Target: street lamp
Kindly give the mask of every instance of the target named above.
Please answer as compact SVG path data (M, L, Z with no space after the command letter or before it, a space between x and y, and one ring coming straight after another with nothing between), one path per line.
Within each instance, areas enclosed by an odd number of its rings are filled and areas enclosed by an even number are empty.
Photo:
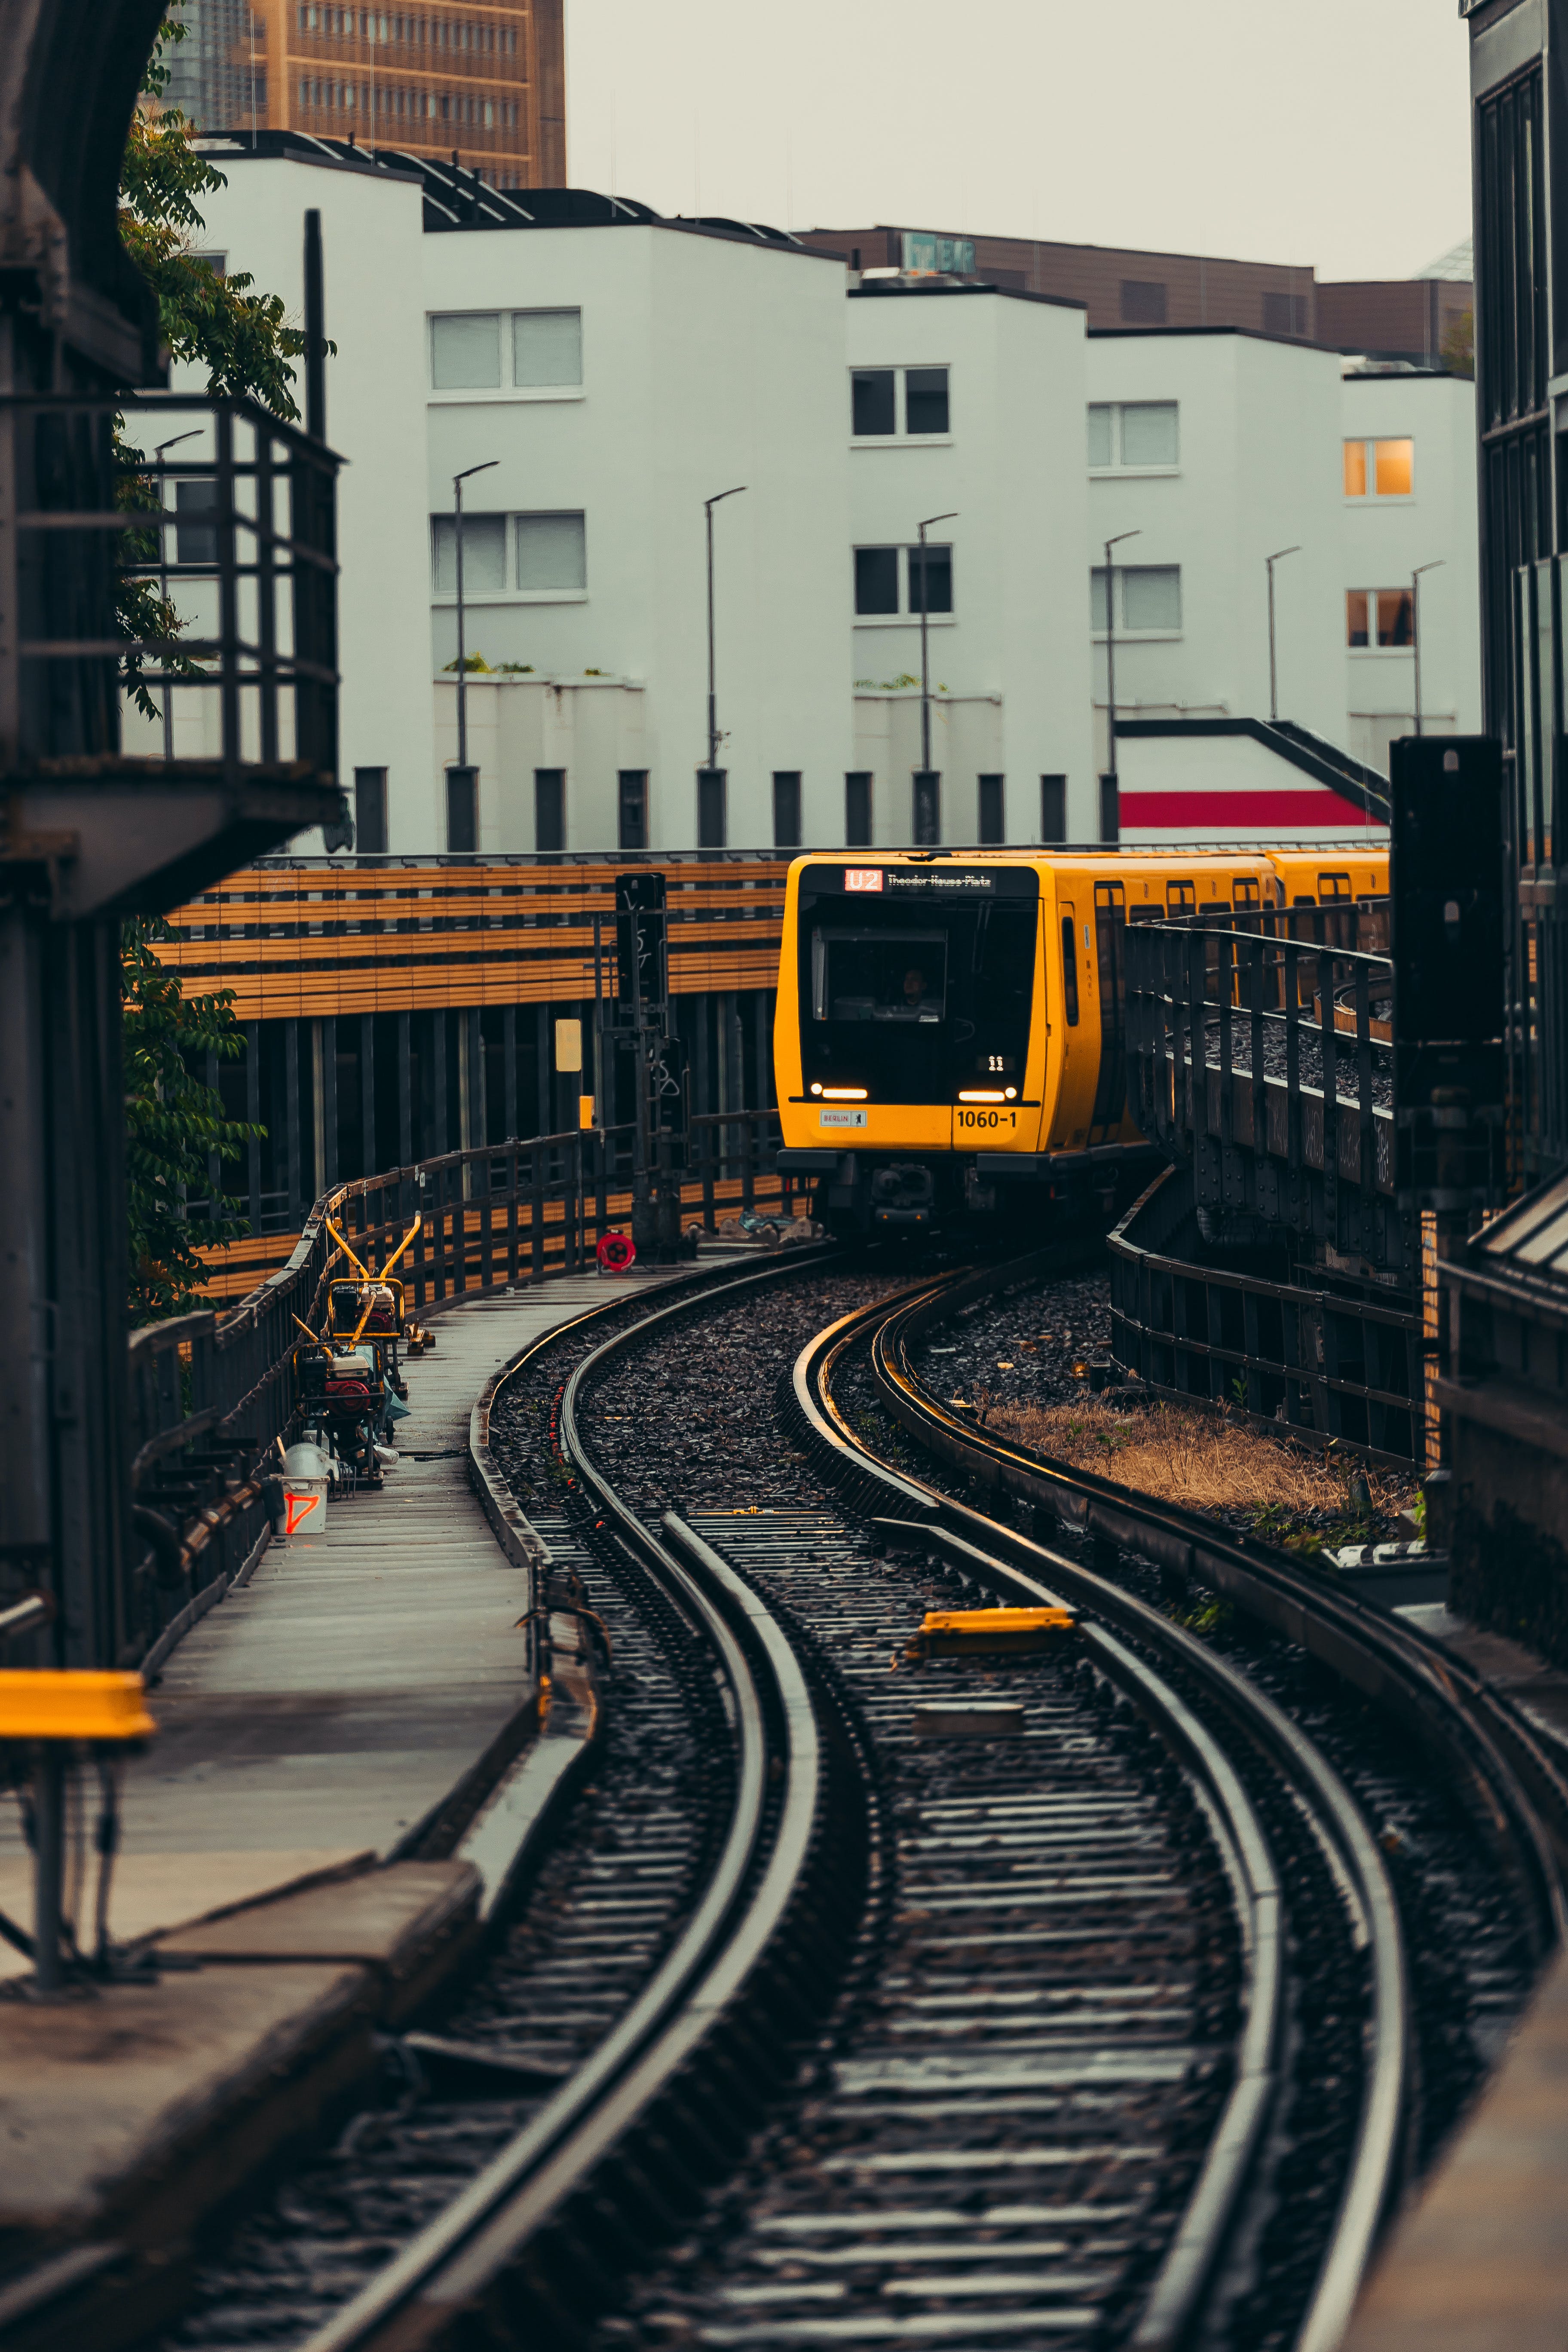
M1301 551L1299 543L1267 556L1270 698L1270 723L1277 722L1278 715L1276 643L1276 619L1274 565L1289 554Z
M1436 559L1412 571L1412 642L1414 659L1414 719L1415 735L1419 738L1423 734L1421 692L1419 609L1419 578L1426 572L1442 566L1447 559Z
M173 759L172 687L169 673L170 656L165 652L163 666L163 754L166 761ZM161 522L159 537L160 603L163 627L168 631L167 548L167 522ZM166 450L192 437L196 437L202 428L191 428L185 432L166 440L155 446L154 458L161 459ZM159 475L160 507L163 508L163 475L160 467Z
M931 773L928 627L927 530L942 520L957 519L957 509L920 521L918 527L921 552L920 565L921 585L921 776L929 780Z
M1107 612L1108 737L1109 779L1111 788L1111 805L1114 810L1119 788L1115 730L1116 701L1114 677L1114 574L1111 551L1114 546L1132 537L1142 535L1139 528L1110 537L1104 543ZM1101 835L1105 834L1104 814L1102 810Z
M467 771L466 672L462 483L476 474L500 465L498 460L482 461L454 476L457 623L458 657L458 768Z
M749 486L738 486L704 500L705 511L707 581L708 719L709 772L713 773L718 765L719 730L717 726L716 703L713 532L713 510L716 505L735 495L743 494Z

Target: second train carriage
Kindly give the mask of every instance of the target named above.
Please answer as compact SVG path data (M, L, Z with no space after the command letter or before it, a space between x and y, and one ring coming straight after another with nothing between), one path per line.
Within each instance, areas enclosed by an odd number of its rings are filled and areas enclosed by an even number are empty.
M788 879L774 1032L775 1082L783 1137L780 1171L815 1179L817 1213L837 1233L924 1229L967 1215L988 1216L1026 1200L1110 1193L1145 1145L1127 1109L1122 942L1127 923L1214 909L1331 904L1385 895L1389 882L1385 847L1317 844L1272 851L1190 848L816 854L794 861Z

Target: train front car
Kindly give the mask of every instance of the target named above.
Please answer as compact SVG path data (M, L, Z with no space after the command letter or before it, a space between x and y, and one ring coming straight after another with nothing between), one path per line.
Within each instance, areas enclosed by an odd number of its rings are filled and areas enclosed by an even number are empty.
M979 1154L1039 1154L1047 1069L1041 865L1031 859L915 856L857 864L841 857L797 860L789 876L775 1033L775 1075L784 1140L780 1170L816 1179L816 1202L826 1223L839 1234L920 1233L994 1206L994 1188L978 1175Z

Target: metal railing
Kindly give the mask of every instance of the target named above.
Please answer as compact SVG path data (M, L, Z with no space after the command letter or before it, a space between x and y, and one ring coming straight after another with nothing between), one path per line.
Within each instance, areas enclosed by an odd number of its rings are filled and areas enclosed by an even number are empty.
M259 765L337 782L335 453L246 399L153 392L95 395L0 394L0 441L15 530L0 537L0 608L16 616L16 708L0 711L0 740L55 754L121 741L129 754L220 761L227 772ZM128 675L158 698L159 719L120 709ZM103 634L104 614L118 611L123 633Z
M1152 1388L1174 1398L1215 1403L1310 1443L1340 1444L1373 1458L1405 1467L1425 1458L1425 1342L1419 1317L1397 1292L1381 1300L1355 1286L1270 1279L1259 1273L1205 1261L1186 1170L1170 1168L1142 1197L1110 1235L1110 1353Z
M1191 1162L1198 1207L1219 1215L1259 1217L1407 1281L1415 1268L1409 1223L1397 1207L1392 1028L1393 966L1387 953L1386 908L1322 908L1227 912L1220 923L1204 915L1131 926L1126 935L1127 1030L1132 1109L1144 1133L1175 1158Z
M134 1333L131 1344L131 1437L136 1531L148 1548L134 1566L123 1619L131 1633L122 1664L145 1665L251 1554L267 1521L258 1466L287 1431L296 1408L290 1368L300 1321L319 1324L323 1294L339 1255L329 1219L367 1263L384 1263L417 1213L421 1229L397 1267L415 1313L464 1296L521 1286L592 1265L601 1234L630 1223L635 1129L628 1126L518 1139L454 1153L332 1188L317 1202L287 1263L230 1311L190 1313ZM745 1110L691 1118L687 1132L681 1222L712 1231L725 1211L787 1213L790 1184L773 1167L779 1134L777 1112Z

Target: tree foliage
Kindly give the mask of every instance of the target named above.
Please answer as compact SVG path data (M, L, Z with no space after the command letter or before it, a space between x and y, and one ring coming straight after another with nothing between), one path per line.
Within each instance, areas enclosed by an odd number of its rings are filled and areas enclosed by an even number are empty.
M208 1055L233 1062L246 1051L229 990L186 997L178 972L159 961L154 944L172 936L161 919L137 919L123 925L121 948L132 1317L142 1324L202 1306L209 1270L199 1252L245 1236L249 1225L211 1177L214 1162L232 1161L263 1129L228 1117L219 1093L205 1080ZM162 106L167 47L185 37L182 23L164 22L143 83L145 100L132 125L121 173L120 218L121 240L155 290L163 341L173 360L205 367L208 394L250 395L287 420L297 418L291 363L305 349L279 297L258 293L247 275L219 276L197 253L205 225L198 201L226 183L192 143L194 126L179 110ZM178 636L181 618L154 579L129 569L122 573L117 611L121 632L130 641ZM121 438L120 499L125 509L155 506L159 494L145 455ZM145 683L140 655L127 650L125 681L145 716L162 716ZM158 563L156 533L126 533L128 565ZM207 1203L205 1217L188 1216L189 1199Z
M263 1129L228 1118L219 1092L192 1072L192 1059L238 1060L246 1043L232 1013L233 991L185 996L177 972L160 962L153 944L172 935L159 918L136 918L121 927L122 1044L126 1096L131 1309L133 1322L153 1322L201 1305L208 1270L197 1250L227 1244L249 1232L237 1200L223 1195L211 1180L213 1159L232 1160ZM206 1201L206 1214L198 1220L186 1217L187 1196Z
M1467 310L1453 320L1442 338L1440 356L1447 372L1472 380L1475 373L1474 346L1474 307Z

